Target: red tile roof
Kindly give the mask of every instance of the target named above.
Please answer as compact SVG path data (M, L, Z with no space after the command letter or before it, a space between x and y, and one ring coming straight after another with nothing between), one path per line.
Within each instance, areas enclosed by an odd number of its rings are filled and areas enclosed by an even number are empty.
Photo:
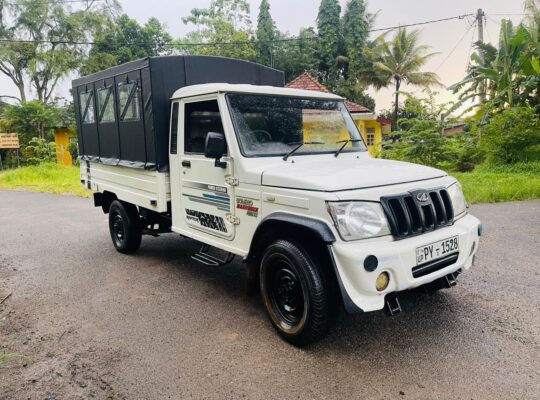
M305 72L300 75L287 84L286 87L291 88L307 90L320 91L318 92L332 93L329 89L320 83L313 77L309 73ZM366 107L350 101L346 100L345 104L350 113L371 113L372 111Z

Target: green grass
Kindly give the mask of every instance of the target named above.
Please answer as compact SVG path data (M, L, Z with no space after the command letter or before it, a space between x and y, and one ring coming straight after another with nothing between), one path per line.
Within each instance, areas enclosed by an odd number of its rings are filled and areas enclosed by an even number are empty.
M470 204L481 203L488 203L540 199L540 174L527 172L523 173L503 172L490 172L474 171L469 173L457 173L451 174L459 180L463 187L466 198Z
M7 353L5 354L0 354L0 363L6 362L13 359L20 359L26 362L32 362L32 358L31 357L15 353Z
M0 172L0 189L10 189L72 195L85 197L89 197L91 192L83 188L80 183L79 168L75 167L66 167L53 164L43 164L38 166L31 166Z

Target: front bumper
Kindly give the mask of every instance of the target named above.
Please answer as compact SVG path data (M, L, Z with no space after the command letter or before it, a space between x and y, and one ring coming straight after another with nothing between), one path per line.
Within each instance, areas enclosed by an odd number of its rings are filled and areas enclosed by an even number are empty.
M460 269L467 270L472 266L474 256L478 248L480 220L471 215L466 215L458 220L451 226L418 236L396 241L389 237L371 239L352 242L333 243L330 247L347 311L351 312L380 310L384 308L385 296L390 293L414 288L426 284L443 277ZM459 257L454 263L426 275L417 278L413 277L412 269L416 264L416 248L441 240L449 238L455 236L459 236ZM389 285L385 290L378 292L375 287L376 278L384 270L390 275ZM370 255L375 255L378 260L378 267L372 272L367 271L363 265L365 258Z

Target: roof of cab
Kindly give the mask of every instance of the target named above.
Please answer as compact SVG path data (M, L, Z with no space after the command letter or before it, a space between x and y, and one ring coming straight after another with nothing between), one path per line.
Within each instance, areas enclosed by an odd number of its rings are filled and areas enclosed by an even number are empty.
M339 100L343 98L339 96L331 93L318 92L307 90L258 85L240 84L214 83L210 83L206 84L201 84L186 86L175 91L171 98L174 99L196 96L208 94L230 92L240 93L259 94L282 96L288 96L314 98L329 99Z

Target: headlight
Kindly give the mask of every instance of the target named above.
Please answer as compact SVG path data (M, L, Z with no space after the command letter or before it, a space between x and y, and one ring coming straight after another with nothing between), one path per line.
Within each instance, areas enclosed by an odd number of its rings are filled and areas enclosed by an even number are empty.
M447 189L451 200L454 212L454 218L461 216L466 213L467 205L461 186L457 181Z
M390 231L386 217L380 203L364 202L328 202L328 208L334 222L343 240L348 241L386 235L390 235Z

